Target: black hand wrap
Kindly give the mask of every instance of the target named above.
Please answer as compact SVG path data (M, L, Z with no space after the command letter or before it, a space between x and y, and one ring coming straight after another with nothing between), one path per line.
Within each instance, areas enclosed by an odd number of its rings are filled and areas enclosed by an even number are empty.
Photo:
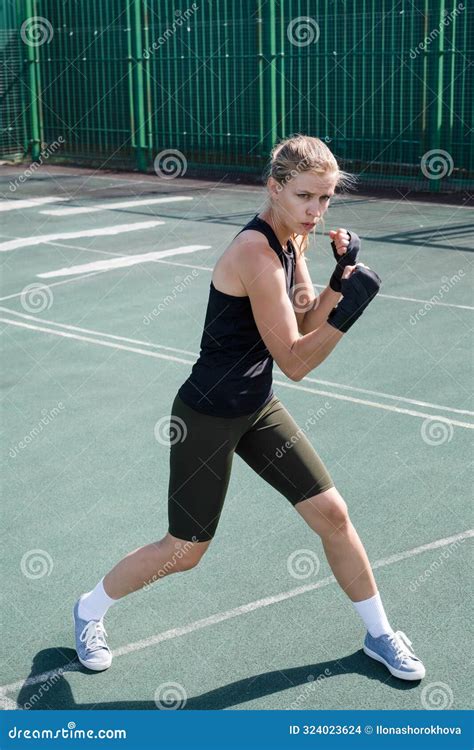
M348 265L355 265L357 261L357 257L360 250L361 242L357 234L353 232L348 232L350 238L348 246L344 254L340 255L337 252L335 243L331 242L333 253L337 263L336 267L330 279L329 286L334 291L341 293L341 282L344 269Z
M341 284L343 297L339 302L337 306L333 308L328 317L327 322L345 334L359 317L379 291L381 283L381 279L376 272L368 268L362 266L358 266L347 279L342 279Z

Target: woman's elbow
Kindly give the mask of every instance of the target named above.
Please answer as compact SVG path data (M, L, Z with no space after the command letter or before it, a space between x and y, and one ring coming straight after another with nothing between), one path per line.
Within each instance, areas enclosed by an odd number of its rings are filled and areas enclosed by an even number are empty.
M309 371L305 365L305 364L300 362L298 365L291 368L285 373L289 379L294 382L298 382L302 380Z

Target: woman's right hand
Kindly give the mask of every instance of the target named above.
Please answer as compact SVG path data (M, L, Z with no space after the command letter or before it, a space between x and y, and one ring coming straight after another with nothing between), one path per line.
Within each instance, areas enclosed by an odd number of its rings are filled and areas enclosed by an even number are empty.
M377 294L381 285L381 280L377 273L364 264L360 263L353 266L346 267L341 283L343 295L337 306L333 308L328 317L327 322L344 333L346 333Z

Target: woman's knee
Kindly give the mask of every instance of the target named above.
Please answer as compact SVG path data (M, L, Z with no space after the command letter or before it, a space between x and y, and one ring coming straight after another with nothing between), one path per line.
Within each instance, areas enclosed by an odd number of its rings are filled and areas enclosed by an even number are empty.
M348 510L348 506L336 488L333 487L327 490L299 503L295 506L300 514L315 531L321 535L331 534L345 531L349 525L350 521Z
M172 535L168 532L163 540L162 540L169 550L169 558L168 562L172 565L175 572L181 572L189 570L197 566L207 550L212 540L201 542L195 542L181 539Z

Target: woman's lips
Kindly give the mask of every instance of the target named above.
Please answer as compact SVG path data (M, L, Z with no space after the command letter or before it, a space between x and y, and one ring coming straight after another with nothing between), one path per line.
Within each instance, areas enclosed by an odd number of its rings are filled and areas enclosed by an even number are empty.
M311 230L315 225L312 223L303 223L302 226L307 230Z

